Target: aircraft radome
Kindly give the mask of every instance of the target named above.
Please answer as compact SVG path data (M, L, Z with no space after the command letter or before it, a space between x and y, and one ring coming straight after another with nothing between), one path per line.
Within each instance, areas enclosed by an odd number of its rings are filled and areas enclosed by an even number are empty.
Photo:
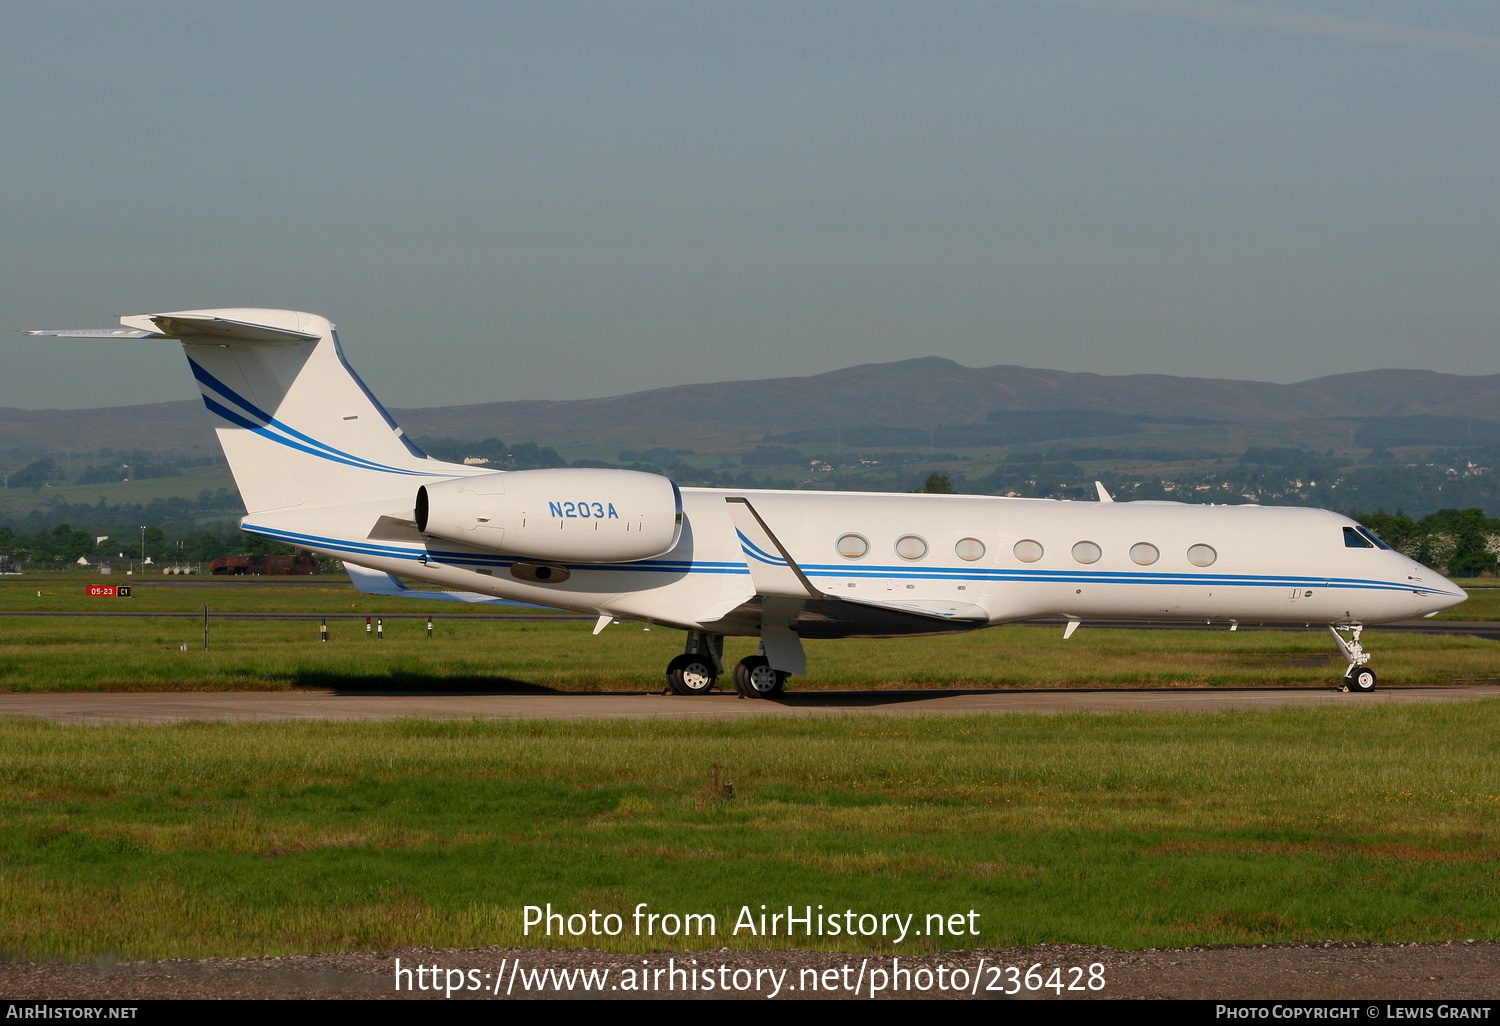
M175 339L182 344L246 506L243 530L345 562L356 586L376 593L535 603L598 614L595 634L616 620L645 621L686 631L685 651L667 665L668 683L679 694L705 693L721 674L725 636L759 637L761 651L733 667L734 686L745 697L771 696L805 668L801 639L917 636L960 632L1042 617L1065 617L1069 636L1082 621L1141 620L1326 626L1347 660L1346 689L1370 692L1376 679L1359 639L1363 626L1433 614L1468 597L1441 575L1392 550L1364 527L1333 512L1311 508L1112 501L1101 485L1098 503L984 496L683 488L655 474L613 469L553 469L501 472L432 460L411 443L345 361L332 323L319 315L269 309L213 309L124 317L124 329L30 332L64 337ZM397 574L461 592L414 592L397 583Z

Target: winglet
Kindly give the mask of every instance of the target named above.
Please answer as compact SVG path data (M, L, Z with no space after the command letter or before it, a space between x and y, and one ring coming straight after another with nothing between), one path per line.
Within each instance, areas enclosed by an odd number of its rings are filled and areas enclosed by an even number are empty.
M756 592L761 595L800 598L822 598L827 597L813 585L747 499L739 496L726 496L727 503Z
M1112 497L1103 484L1099 481L1094 481L1098 494L1100 503L1110 503L1114 502Z

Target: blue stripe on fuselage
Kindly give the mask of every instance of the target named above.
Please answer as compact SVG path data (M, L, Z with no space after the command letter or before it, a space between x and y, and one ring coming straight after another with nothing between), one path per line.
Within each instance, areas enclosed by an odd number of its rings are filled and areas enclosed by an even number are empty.
M1422 595L1452 595L1439 589L1414 587L1410 584L1366 579L1304 578L1264 575L1192 574L1097 571L1015 570L953 567L925 569L883 566L849 567L810 566L801 568L809 577L1023 583L1066 583L1288 588L1342 588L1358 590L1411 592ZM384 545L363 541L308 535L244 523L245 531L302 547L413 561L430 561L507 568L525 557ZM558 563L569 570L691 574L747 574L748 566L739 563L674 560L646 560L629 563ZM785 560L775 559L776 565L786 565Z

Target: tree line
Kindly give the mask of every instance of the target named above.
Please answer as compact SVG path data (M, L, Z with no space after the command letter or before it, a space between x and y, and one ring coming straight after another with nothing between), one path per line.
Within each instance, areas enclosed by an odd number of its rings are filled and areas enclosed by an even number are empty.
M17 531L9 526L0 526L0 555L22 564L39 564L63 567L84 558L91 563L138 563L144 550L153 563L162 565L205 563L220 556L247 554L290 555L295 549L232 529L188 531L171 538L160 526L149 526L142 533L101 536L63 523L31 532Z

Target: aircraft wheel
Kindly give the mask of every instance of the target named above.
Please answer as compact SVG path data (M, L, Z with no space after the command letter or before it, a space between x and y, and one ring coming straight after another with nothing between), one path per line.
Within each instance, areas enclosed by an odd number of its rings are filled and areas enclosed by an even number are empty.
M739 662L734 669L734 680L737 693L743 697L755 699L773 697L782 693L788 674L771 668L767 659L763 656L756 655L747 657Z
M1345 684L1350 692L1361 693L1369 693L1374 691L1377 681L1376 674L1367 664L1356 667L1346 675Z
M667 666L666 677L669 688L677 695L696 695L708 693L714 686L716 674L712 660L706 656L695 654L683 654L674 658Z

